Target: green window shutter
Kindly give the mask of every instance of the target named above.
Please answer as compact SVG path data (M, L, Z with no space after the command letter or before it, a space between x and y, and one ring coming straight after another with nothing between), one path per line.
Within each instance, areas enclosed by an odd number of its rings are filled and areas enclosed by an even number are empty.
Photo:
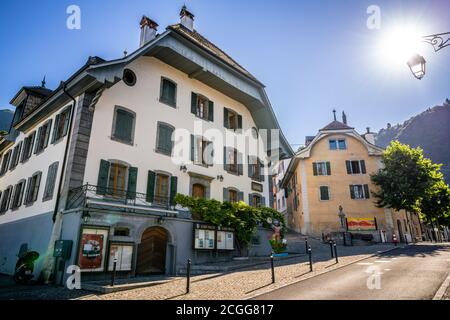
M227 163L228 148L226 147L224 147L223 156L224 154L224 160L223 162L224 166L224 170L227 171L229 170L229 167Z
M173 130L172 128L167 126L168 125L160 124L158 126L158 142L157 149L162 151L168 154L171 154L173 146L172 136Z
M191 152L190 157L192 162L196 161L195 160L195 139L194 135L191 134Z
M350 191L351 199L355 199L355 194L354 190L353 185L350 185Z
M264 164L260 161L258 160L260 168L260 181L263 182L265 181L264 168Z
M155 182L156 176L155 172L151 171L148 171L147 189L146 200L148 202L153 202L154 200L154 196Z
M239 129L242 129L242 116L240 115L237 116L238 122L237 128Z
M49 120L45 133L44 147L45 149L48 145L50 135L52 126L52 120Z
M229 128L228 121L228 109L226 108L224 108L224 126L225 128Z
M223 202L228 202L229 200L229 195L228 188L223 188Z
M119 139L124 141L131 142L132 140L132 133L133 127L134 115L124 110L118 109L116 111L115 134L114 133L115 137Z
M370 193L369 188L367 184L364 184L364 190L365 198L368 199L370 198Z
M248 156L248 177L252 178L253 177L253 173L252 158L251 156Z
M331 166L330 162L326 162L327 171L327 175L331 175Z
M55 118L55 125L53 129L52 142L52 143L56 141L58 134L58 130L60 119L60 114L57 114Z
M212 122L214 121L214 103L213 101L209 101L208 110L208 120Z
M314 162L312 165L313 165L313 175L316 176L318 175L317 165L318 164Z
M347 174L351 174L352 172L351 166L351 162L350 161L346 161Z
M177 185L178 179L176 176L172 176L171 178L170 187L170 204L171 206L175 206L175 199L177 192Z
M106 194L107 187L108 183L108 179L110 167L110 162L105 160L101 160L100 165L97 183L97 194L102 195Z
M243 157L242 153L238 152L237 153L237 157L238 171L238 175L243 175Z
M240 192L242 191L238 192L238 201L244 201L244 192Z
M320 194L321 200L329 200L329 192L328 187L324 186L321 186L320 189Z
M128 181L127 192L127 198L130 199L135 199L136 197L136 190L137 180L138 168L134 167L129 167Z
M361 168L361 172L362 174L366 174L366 168L365 161L363 160L361 160L360 163Z
M197 94L196 94L193 92L192 91L191 98L191 113L193 114L197 114Z

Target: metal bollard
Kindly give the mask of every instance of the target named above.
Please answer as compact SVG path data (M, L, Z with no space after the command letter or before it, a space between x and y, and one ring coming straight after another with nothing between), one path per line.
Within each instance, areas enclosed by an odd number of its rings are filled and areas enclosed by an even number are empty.
M329 242L330 247L331 257L332 259L334 257L333 250L333 242L331 239Z
M270 257L271 263L271 267L272 279L272 283L275 283L275 278L274 263L274 258L272 253Z
M336 242L334 242L334 251L336 262L337 263L339 263L338 259L337 248Z
M305 253L309 252L308 251L308 238L305 238Z
M111 282L111 287L113 287L115 283L116 274L117 260L115 257L113 264L113 270Z
M405 239L405 244L408 245L408 239L406 233L404 237Z
M309 261L310 267L310 272L314 271L313 270L312 254L312 250L310 246L308 248Z
M186 289L186 293L187 295L190 291L190 279L191 263L191 259L188 259L187 262L187 270L186 274L187 278Z

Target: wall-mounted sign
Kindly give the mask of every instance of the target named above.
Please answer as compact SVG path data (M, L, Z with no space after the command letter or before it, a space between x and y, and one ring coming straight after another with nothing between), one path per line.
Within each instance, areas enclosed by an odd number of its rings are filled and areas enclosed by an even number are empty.
M217 227L213 225L195 224L194 229L194 249L207 250L234 250L234 230L229 228L221 227Z
M347 227L348 231L372 231L377 230L377 227L376 218L347 218Z
M93 227L86 227L82 229L82 230L78 260L78 264L82 272L96 272L103 271L105 266L105 260L106 244L108 240L109 230L107 229L97 229Z
M117 259L116 268L117 271L131 271L132 269L133 245L134 244L122 243L111 243L110 245L109 256L108 271L113 271L114 259Z
M251 187L253 191L262 192L263 192L263 185L259 183L253 182L252 181Z

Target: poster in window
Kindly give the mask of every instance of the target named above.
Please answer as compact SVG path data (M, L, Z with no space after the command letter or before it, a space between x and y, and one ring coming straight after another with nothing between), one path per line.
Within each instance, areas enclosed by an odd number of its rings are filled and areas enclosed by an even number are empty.
M133 248L133 244L124 244L116 243L110 245L108 271L113 271L114 258L117 258L116 271L131 271L132 267Z
M78 264L82 271L87 272L96 272L104 270L105 258L105 253L106 249L105 245L107 241L109 231L105 229L84 228L82 232L80 244L80 250L78 260Z
M214 249L215 247L215 234L214 230L196 229L195 232L195 249Z
M217 249L220 250L234 250L234 234L233 232L225 231L217 231Z

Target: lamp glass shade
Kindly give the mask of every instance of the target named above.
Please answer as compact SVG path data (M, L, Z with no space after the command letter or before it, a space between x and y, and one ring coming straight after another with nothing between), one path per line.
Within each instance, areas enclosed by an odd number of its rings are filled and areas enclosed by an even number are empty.
M408 60L407 64L415 78L420 79L422 79L425 74L425 67L426 63L425 59L421 56L417 54L413 56Z

